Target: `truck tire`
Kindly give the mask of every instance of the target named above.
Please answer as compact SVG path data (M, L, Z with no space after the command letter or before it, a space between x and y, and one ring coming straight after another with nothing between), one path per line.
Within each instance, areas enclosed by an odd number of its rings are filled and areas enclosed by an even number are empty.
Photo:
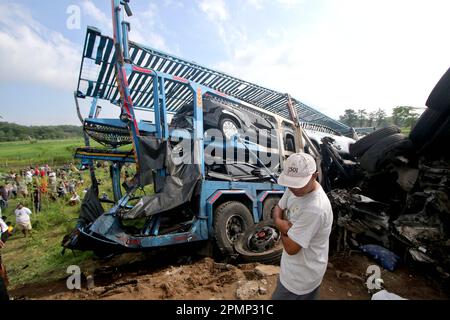
M247 229L236 241L234 246L237 253L238 253L241 260L248 263L254 262L258 262L266 264L271 264L276 265L280 263L281 256L283 251L283 247L282 242L280 238L271 246L266 250L262 252L256 252L249 248L249 239L252 235L257 233L264 227L269 227L274 230L278 231L275 225L273 220L266 220L268 221L263 221Z
M273 208L277 205L280 199L281 198L277 197L271 196L273 197L269 197L264 201L263 206L263 219L264 221L272 219L272 212Z
M349 150L350 154L354 157L360 157L371 147L379 141L384 138L390 136L394 134L400 133L400 129L397 126L394 125L379 129L365 136L349 146Z
M387 160L391 159L403 151L410 150L412 147L412 143L410 139L402 134L398 133L393 135L386 137L375 144L367 151L363 155L360 160L361 167L370 173L376 172Z
M216 243L221 252L226 255L231 255L235 253L234 250L233 245L237 238L248 228L254 224L253 217L249 209L243 204L237 201L229 201L222 204L215 210L214 217L214 230Z
M426 102L426 106L436 111L446 114L450 111L450 67L437 83L431 92Z
M445 121L436 131L430 141L425 143L423 147L418 151L419 155L423 153L431 156L435 156L450 155L450 149L445 147L450 139L450 116L448 116Z
M427 108L422 114L410 133L410 138L413 143L414 147L418 150L422 149L423 146L431 141L435 134L437 129L439 128L446 119L441 113L433 109Z

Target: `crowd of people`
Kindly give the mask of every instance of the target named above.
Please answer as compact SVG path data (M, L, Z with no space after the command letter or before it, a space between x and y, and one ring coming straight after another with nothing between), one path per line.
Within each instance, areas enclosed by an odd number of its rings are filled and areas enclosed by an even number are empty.
M79 171L73 163L71 163L55 170L47 165L40 167L31 167L18 171L20 172L11 171L6 176L4 180L5 184L0 185L0 208L6 208L8 205L8 200L12 198L30 198L33 205L33 209L35 213L41 212L42 206L42 200L46 197L51 200L55 200L58 198L66 198L70 196L69 204L76 205L81 201L77 191L84 182Z
M16 231L20 232L26 237L31 236L32 228L31 215L40 213L42 209L42 201L45 199L52 201L62 198L69 205L78 205L81 201L80 197L77 193L77 189L83 186L84 181L79 171L73 163L71 163L54 170L47 165L40 167L31 167L18 171L10 171L0 182L0 250L4 247L7 239ZM0 300L7 300L9 299L6 289L8 285L8 279L5 266L2 263L0 251ZM10 206L11 199L17 200L14 210L15 222L15 227L13 227L11 222L7 221L7 217L2 215L3 211ZM25 201L33 204L29 208L24 205Z

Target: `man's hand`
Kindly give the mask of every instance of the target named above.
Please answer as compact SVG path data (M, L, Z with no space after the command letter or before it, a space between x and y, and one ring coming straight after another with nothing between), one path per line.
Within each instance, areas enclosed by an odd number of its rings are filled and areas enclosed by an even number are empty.
M302 247L289 238L287 234L289 230L292 226L291 222L282 218L283 214L283 211L277 204L273 210L273 216L275 224L281 233L281 237L285 251L290 255L293 255L299 252Z
M292 223L282 218L283 212L283 210L277 205L276 205L273 210L273 216L275 224L279 230L283 235L287 235L288 230L292 227Z

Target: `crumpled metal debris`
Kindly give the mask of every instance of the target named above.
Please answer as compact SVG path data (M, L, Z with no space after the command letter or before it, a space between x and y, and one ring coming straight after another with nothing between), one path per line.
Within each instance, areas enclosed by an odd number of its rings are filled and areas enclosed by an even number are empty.
M414 161L404 161L403 165L398 160L395 165L391 163L379 173L379 178L370 180L373 174L359 183L362 188L344 189L335 189L328 193L335 216L335 229L338 234L337 250L341 250L343 241L345 247L371 243L379 244L405 258L409 257L413 261L431 265L442 275L450 273L450 202L449 198L450 190L450 161L442 159L432 161L423 157ZM377 201L379 192L383 188L390 191L399 189L396 193L383 196L383 201ZM397 174L397 179L384 179L382 175L388 175ZM399 188L391 188L395 180ZM369 193L372 198L366 197Z

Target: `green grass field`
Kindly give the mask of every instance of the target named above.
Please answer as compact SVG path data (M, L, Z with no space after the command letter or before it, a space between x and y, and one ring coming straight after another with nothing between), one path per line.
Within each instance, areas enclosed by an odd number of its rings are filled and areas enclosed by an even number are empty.
M97 263L91 252L66 251L65 256L61 254L62 248L61 244L63 237L74 229L79 214L80 206L69 206L68 198L51 201L47 195L42 197L42 213L33 213L31 219L33 230L31 237L25 239L22 233L16 231L6 243L6 247L1 251L10 279L10 290L34 282L42 283L67 277L66 268L71 265L79 265L82 269ZM61 140L41 141L37 143L24 142L0 143L0 172L22 169L30 165L36 165L41 166L47 163L53 167L73 161L73 153L76 147L84 146L83 139L72 139L68 140ZM100 194L106 193L110 199L113 199L111 182L109 176L109 168L96 168L96 176L101 181ZM24 198L10 199L8 207L1 213L15 226L14 210L18 201L19 201L32 210L33 206L30 197ZM90 186L89 171L80 171L84 184L77 189L77 193L82 197L82 190ZM147 185L146 192L151 193L153 188ZM112 206L103 204L104 209L108 210ZM133 165L130 171L134 171Z
M19 169L27 166L31 166L48 164L51 166L60 165L72 161L75 149L84 145L83 138L78 139L56 140L45 140L32 143L28 141L16 142L8 142L0 143L0 171L6 171Z

